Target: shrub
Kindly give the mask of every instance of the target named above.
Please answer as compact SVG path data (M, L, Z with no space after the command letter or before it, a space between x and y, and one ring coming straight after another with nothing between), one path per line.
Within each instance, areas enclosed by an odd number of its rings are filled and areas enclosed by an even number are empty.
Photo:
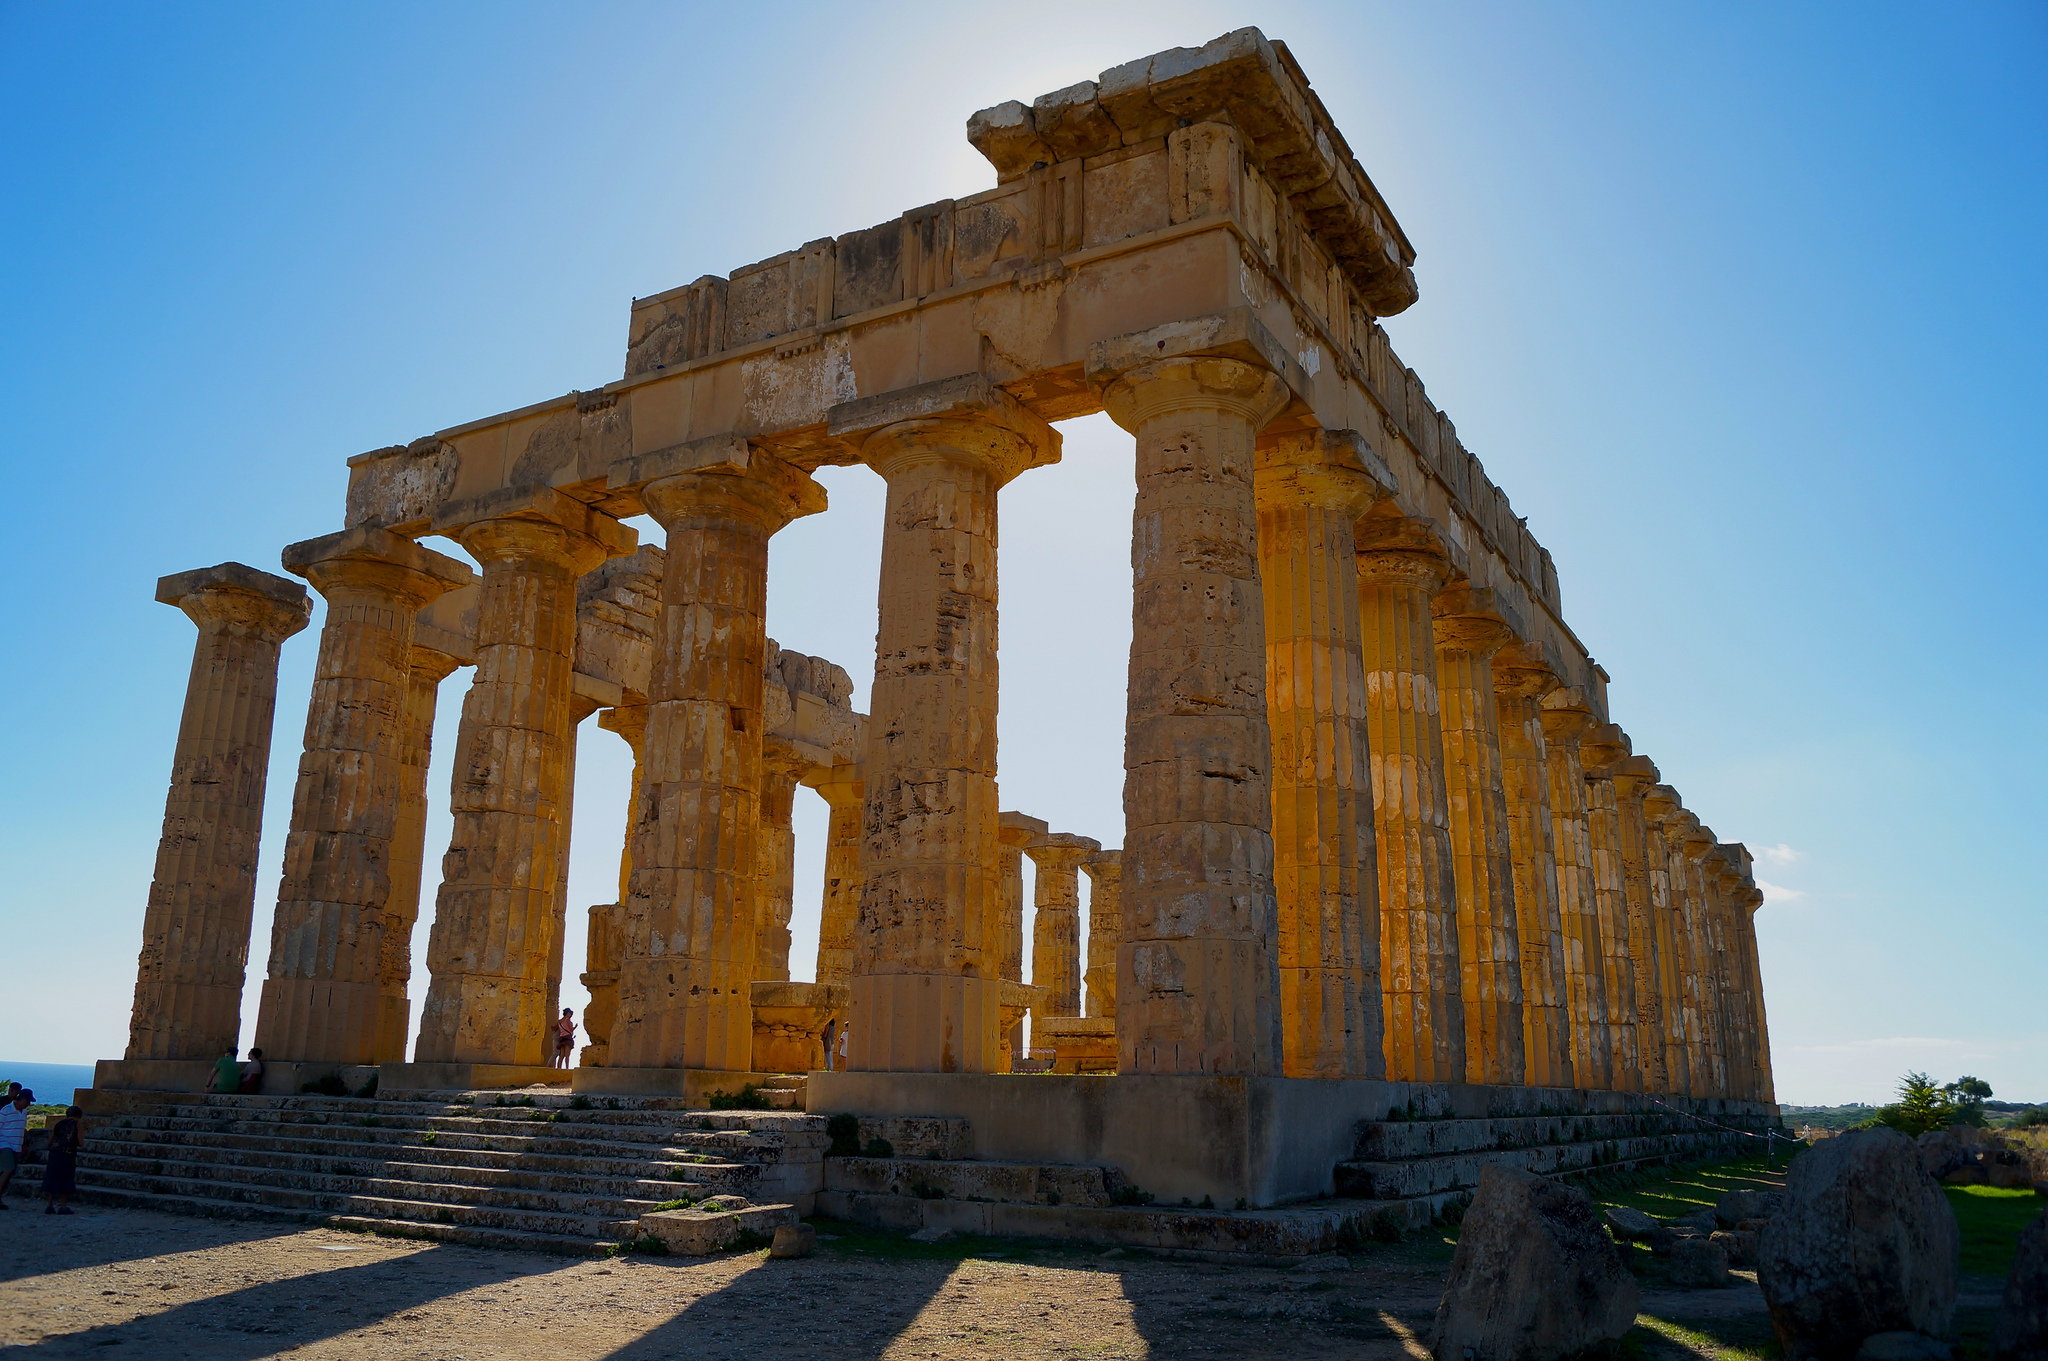
M862 1150L863 1155L870 1158L888 1159L894 1157L893 1145L887 1140L878 1136L869 1140Z
M423 1144L431 1146L437 1142L438 1132L433 1130L428 1130L420 1137Z
M345 1096L349 1094L346 1085L337 1073L330 1072L315 1081L302 1084L301 1093L328 1096Z
M592 1103L588 1096L578 1094L572 1097L569 1104L571 1109L578 1110L588 1110L592 1108Z
M1898 1088L1899 1101L1881 1108L1874 1119L1865 1126L1882 1125L1914 1137L1930 1131L1945 1128L1956 1119L1957 1110L1953 1097L1924 1073L1910 1071L1901 1078Z
M767 1110L771 1108L767 1099L755 1084L747 1084L739 1093L733 1094L720 1091L712 1092L707 1100L711 1110Z
M827 1122L826 1130L831 1142L826 1156L859 1156L858 1119L853 1114L844 1113L830 1117Z
M1398 1213L1389 1208L1382 1208L1371 1217L1371 1235L1374 1240L1384 1243L1399 1243L1404 1237L1404 1226Z
M1110 1197L1113 1204L1121 1206L1140 1206L1152 1204L1156 1197L1152 1194L1141 1190L1134 1185L1121 1185L1111 1191Z
M653 1206L653 1211L670 1211L690 1208L694 1202L686 1198L664 1201Z

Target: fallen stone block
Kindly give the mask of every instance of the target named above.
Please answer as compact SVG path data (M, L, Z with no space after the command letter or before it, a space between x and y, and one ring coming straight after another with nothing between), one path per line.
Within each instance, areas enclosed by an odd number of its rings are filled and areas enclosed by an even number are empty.
M935 1243L942 1242L954 1236L953 1229L936 1226L929 1226L908 1235L910 1241L925 1243Z
M1717 1227L1724 1229L1736 1229L1744 1220L1768 1218L1782 1202L1781 1194L1738 1188L1723 1195L1713 1209Z
M788 1204L729 1209L693 1209L649 1212L639 1217L636 1232L640 1237L661 1241L672 1254L690 1256L708 1255L732 1247L745 1234L770 1235L781 1227L798 1223L797 1207Z
M815 1252L818 1239L815 1229L807 1224L789 1224L776 1228L769 1252L771 1258L785 1259L808 1257Z
M1710 1236L1709 1242L1720 1245L1725 1251L1729 1265L1736 1268L1753 1269L1757 1262L1758 1234L1754 1231L1736 1229L1732 1230L1719 1230Z
M1557 1361L1617 1342L1633 1324L1639 1299L1637 1286L1590 1199L1580 1190L1510 1167L1491 1165L1483 1170L1475 1197L1465 1213L1449 1280L1435 1319L1435 1356L1441 1361L1463 1361L1468 1355L1494 1361Z
M1686 1238L1675 1243L1671 1255L1671 1278L1674 1284L1688 1288L1722 1288L1733 1284L1729 1271L1729 1260L1725 1245L1714 1240L1723 1236L1718 1233L1711 1238Z

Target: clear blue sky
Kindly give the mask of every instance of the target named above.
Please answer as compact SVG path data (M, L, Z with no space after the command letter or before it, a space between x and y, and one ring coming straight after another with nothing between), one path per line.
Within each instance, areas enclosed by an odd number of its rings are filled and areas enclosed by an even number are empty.
M1252 24L1289 43L1416 244L1422 301L1388 330L1559 563L1567 618L1612 674L1615 716L1720 836L1750 843L1773 898L1758 918L1782 1100L1882 1100L1903 1068L1985 1076L2002 1096L2048 1101L2044 888L2043 401L2048 392L2048 21L2041 6L1215 4L1028 6L635 5L57 6L0 2L0 389L11 516L0 610L0 920L6 924L5 1058L73 1063L119 1055L192 628L150 597L157 575L234 558L275 571L280 546L339 527L346 456L619 375L629 300L994 182L961 130L975 108L1050 91L1133 57ZM1118 839L1130 452L1101 417L1069 424L1066 463L1019 480L1003 503L1003 802L1112 844ZM852 468L828 473L834 508L776 540L770 629L787 646L840 659L865 691L871 661L878 480ZM625 748L586 726L579 785L570 969L577 972L582 905L613 897ZM252 1025L315 643L310 631L286 649L246 1026ZM824 806L802 801L798 973L811 963ZM436 769L428 880L445 837L445 773Z

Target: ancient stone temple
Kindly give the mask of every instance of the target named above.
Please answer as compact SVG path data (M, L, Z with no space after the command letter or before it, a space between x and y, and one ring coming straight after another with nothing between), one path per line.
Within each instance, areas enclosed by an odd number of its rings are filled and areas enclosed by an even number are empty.
M1748 852L1716 838L1616 722L1605 672L1567 622L1555 565L1379 325L1418 302L1414 248L1286 47L1249 28L968 119L995 185L631 302L621 378L353 457L336 528L281 555L326 605L259 1015L272 1092L337 1073L393 1091L468 1091L565 1081L576 1094L683 1098L804 1072L810 1111L960 1122L983 1159L1115 1167L1160 1196L1264 1206L1387 1175L1353 1146L1359 1124L1402 1117L1769 1119L1772 1094ZM228 563L159 584L200 627L145 930L128 1056L100 1065L101 1088L195 1090L236 1035L279 649L309 618L297 583ZM1060 478L1060 421L1106 411L1136 449L1124 827L1064 829L1002 806L999 678L1001 499L1012 480ZM859 462L887 484L869 713L840 665L780 648L766 631L770 540L797 517L831 514L815 471ZM573 911L565 896L575 749L590 719L631 746L635 770L615 901ZM831 807L816 983L791 981L792 806L808 787ZM455 832L436 860L423 846L432 719L452 677L462 716L447 791ZM568 932L585 933L589 1042L572 1071L546 1069ZM427 929L428 979L409 979L415 927ZM643 546L623 520L648 514L666 546ZM459 543L480 572L428 546ZM1036 880L1026 935L1023 863Z

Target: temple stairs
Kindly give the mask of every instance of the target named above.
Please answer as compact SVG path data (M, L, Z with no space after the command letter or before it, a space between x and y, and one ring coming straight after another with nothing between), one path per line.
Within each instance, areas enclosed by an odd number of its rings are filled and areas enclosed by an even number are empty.
M107 1091L80 1092L88 1125L77 1177L81 1201L178 1213L308 1223L468 1244L598 1254L629 1235L636 1217L664 1202L734 1193L757 1203L788 1202L809 1214L825 1145L824 1121L801 1114L801 1078L767 1097L794 1110L728 1111L686 1109L682 1098L588 1097L538 1088L515 1092L417 1093L391 1099L312 1096L278 1097ZM23 1166L14 1186L17 1195L37 1195L41 1167Z

